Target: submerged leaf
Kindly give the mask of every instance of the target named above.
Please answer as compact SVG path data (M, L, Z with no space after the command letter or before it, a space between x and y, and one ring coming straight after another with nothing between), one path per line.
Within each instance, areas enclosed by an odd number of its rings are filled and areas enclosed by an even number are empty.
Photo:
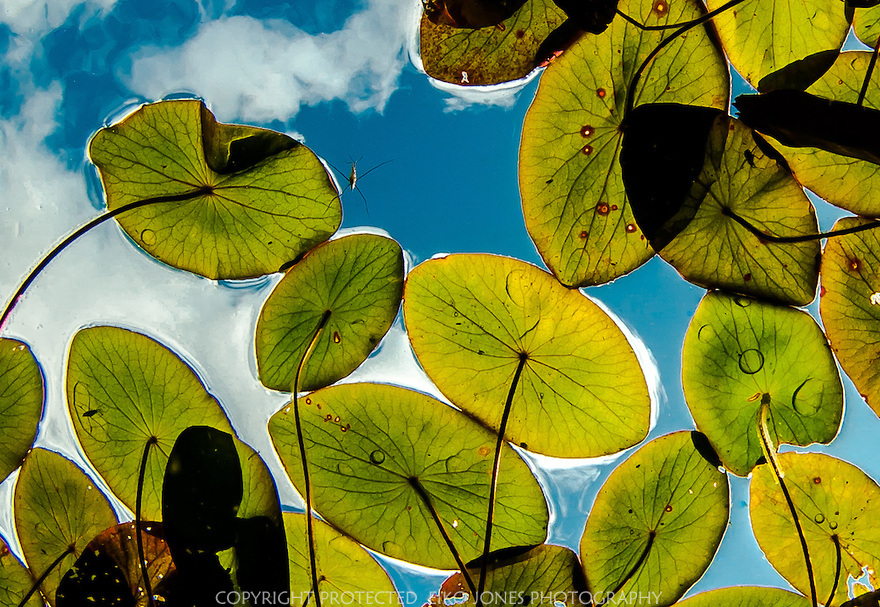
M822 291L820 311L832 347L842 367L873 411L880 416L880 370L876 364L880 354L880 343L877 338L880 328L880 235L876 229L828 239L822 261ZM844 229L866 224L868 220L857 218L843 218L835 224L834 229Z
M42 414L44 395L43 377L39 365L27 345L19 341L3 338L0 341L0 438L0 480L6 477L20 465L35 439L38 424Z
M806 453L784 453L779 455L779 463L808 546L819 601L824 604L835 588L832 603L839 605L848 598L848 577L861 578L866 567L870 583L876 588L880 582L876 572L880 566L880 528L876 523L880 515L880 487L861 470L853 465L827 455ZM800 542L789 507L768 464L757 468L752 478L750 490L750 511L752 528L759 545L773 567L800 592L809 593L809 585ZM835 576L839 563L840 569L839 577Z
M564 288L547 273L527 263L499 256L458 254L422 263L409 274L405 290L404 311L408 334L414 350L425 372L452 402L496 430L518 366L523 366L514 394L505 439L536 452L559 457L591 457L617 452L642 440L647 435L651 404L645 379L635 355L622 331L606 313L579 292Z
M314 527L319 584L318 589L321 593L321 604L329 606L352 605L400 607L401 601L388 574L358 543L343 535L322 521L314 520ZM305 541L306 533L305 515L285 512L283 516L285 529L287 533L287 548L290 555L290 607L303 607L314 604L308 597L311 591L312 581L310 573L309 556Z
M336 190L322 164L309 149L286 135L258 128L217 123L210 111L198 100L174 100L145 105L119 123L100 130L89 143L89 155L99 171L110 211L132 202L159 197L168 200L123 213L116 218L128 235L150 255L172 266L216 279L248 278L274 272L329 237L341 223L341 208Z
M432 23L459 28L469 28L473 29L494 26L509 18L522 7L526 0L427 0L424 4L425 14Z
M817 285L820 247L818 240L795 243L774 242L758 237L737 221L736 216L764 234L783 237L817 234L818 225L812 204L787 169L766 152L766 143L740 122L723 115L716 119L709 137L705 163L681 209L669 222L679 227L677 236L660 252L661 257L675 267L687 280L709 288L720 288L796 305L805 305L814 299Z
M299 404L307 453L314 509L333 526L374 550L425 566L449 569L457 567L434 517L435 513L464 562L481 555L496 435L461 413L423 394L387 385L371 384L343 384L313 392ZM544 542L549 515L542 491L524 461L507 445L502 451L492 541L493 549ZM288 406L270 419L269 433L286 471L300 492L304 491L302 468L294 418Z
M686 335L682 355L682 383L687 403L698 429L707 435L726 469L740 476L747 476L762 455L757 423L759 412L765 403L769 406L769 430L776 444L784 443L804 446L813 443L828 443L836 436L843 414L843 387L825 336L809 314L793 308L778 306L743 297L736 297L720 293L709 293L704 298L694 316Z
M696 447L695 433L685 431L665 435L646 444L615 469L597 495L588 519L580 547L580 553L591 592L597 599L609 597L609 604L616 604L612 594L620 601L632 592L648 599L639 604L656 606L672 604L702 575L714 556L728 522L729 496L727 477L708 461Z
M420 54L426 73L433 78L454 84L473 85L497 84L525 77L537 66L536 55L540 46L550 34L566 21L566 14L556 6L552 0L528 0L512 15L496 25L474 29L459 29L451 26L432 22L428 15L423 15L420 24Z
M260 313L255 335L257 364L261 383L273 389L291 393L299 364L324 316L329 313L319 338L304 369L299 389L312 390L328 385L349 374L364 361L388 330L398 313L403 287L404 263L401 248L393 239L368 234L358 234L331 241L320 246L291 268L269 297Z
M32 573L37 577L42 575L56 559L68 552L46 578L40 589L51 605L55 605L55 592L64 575L94 537L118 522L109 503L88 477L71 461L54 452L37 447L30 452L24 462L15 487L13 514L23 554Z
M625 274L648 260L653 252L637 226L625 192L619 160L624 129L623 123L629 85L637 68L668 32L639 30L623 19L616 19L601 36L584 36L546 69L524 123L520 153L519 178L526 228L548 267L563 284L573 286L600 284ZM726 63L702 27L676 39L651 62L635 88L634 105L661 102L699 105L726 110L729 82ZM701 4L687 0L623 0L619 10L650 26L679 23L701 16Z
M232 430L223 411L190 367L166 347L144 335L119 328L105 326L83 329L74 338L69 353L66 385L68 409L77 436L85 454L120 500L134 512L140 466L146 444L153 438L157 442L150 448L144 481L142 515L145 520L159 520L161 516L161 489L169 454L179 434L190 425L209 425L228 432Z

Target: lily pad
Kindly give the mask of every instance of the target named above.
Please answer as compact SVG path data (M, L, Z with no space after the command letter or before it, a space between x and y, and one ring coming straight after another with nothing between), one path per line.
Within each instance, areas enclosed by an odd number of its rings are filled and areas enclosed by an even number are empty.
M300 402L304 440L307 448L314 509L330 524L370 548L423 566L451 569L458 567L434 517L435 513L464 563L481 555L496 435L452 408L423 394L387 385L371 384L342 384L314 392ZM546 535L548 516L544 495L524 461L506 445L501 458L492 540L494 549L542 543ZM304 489L295 423L289 406L270 418L269 433L286 471L300 492ZM305 536L301 537L300 551L305 551Z
M427 13L422 16L420 26L420 53L425 72L433 78L455 84L472 85L497 84L525 77L537 66L536 57L542 42L566 21L566 14L551 0L527 0L519 9L500 23L476 29L460 29L448 24L432 22Z
M32 587L35 581L27 570L10 551L4 541L0 537L0 607L19 607L23 598ZM25 607L42 607L44 604L40 597L38 592L35 592L25 605Z
M724 607L764 607L771 605L775 607L807 607L811 605L810 600L803 596L778 588L753 587L743 586L739 587L721 588L698 594L677 604L683 607L716 607L720 605Z
M619 601L631 592L638 593L642 605L660 606L673 604L701 576L712 560L728 522L729 508L729 492L727 478L706 456L705 438L698 433L685 431L665 435L646 444L615 469L598 493L588 519L580 547L580 553L591 592L598 599L613 593Z
M508 392L522 357L526 358L513 399L505 439L532 451L558 457L592 457L616 452L642 441L649 428L650 400L642 370L625 336L606 313L579 292L566 289L549 274L525 262L492 255L453 255L422 263L409 274L405 291L404 311L409 338L420 363L437 387L454 403L497 431Z
M356 542L338 532L322 521L314 520L314 528L318 569L319 589L322 605L332 606L345 605L372 605L399 607L401 602L393 584L385 571L368 552ZM283 516L287 537L287 548L290 555L290 606L301 607L315 603L310 598L312 582L310 573L309 554L303 539L306 535L306 515L285 512Z
M819 240L790 243L774 242L758 237L736 220L734 215L762 233L782 237L817 234L818 226L814 209L800 186L785 167L765 152L768 147L740 122L726 116L717 118L709 136L705 164L679 214L686 214L691 220L659 254L688 280L705 287L730 290L780 302L804 306L815 298L818 277L820 248Z
M487 570L485 593L483 604L496 603L522 605L541 605L552 603L555 607L589 605L591 601L586 582L577 554L567 548L547 544L539 546L507 549L490 556L491 560ZM477 603L470 593L461 573L457 572L444 582L438 595L432 596L429 605L438 607L451 604L471 606ZM476 564L468 570L472 580L479 580L480 570ZM490 596L494 597L492 601L485 600Z
M875 229L828 239L822 261L821 316L833 349L842 367L873 411L880 416L880 371L876 363L880 355L880 344L876 338L880 328L880 235ZM868 220L856 218L844 218L837 222L833 229L844 229L866 224Z
M744 78L756 86L762 78L796 61L803 59L819 50L839 49L845 40L850 25L841 3L818 0L788 0L781 2L770 0L752 0L716 15L713 22L725 51L731 63ZM719 8L724 4L724 0L709 0L706 5L710 11Z
M880 185L880 165L862 159L845 156L817 148L788 147L769 138L770 143L783 155L799 183L808 188L827 201L860 215L880 216L880 202L875 195ZM856 103L870 62L871 53L862 51L842 52L828 71L805 91L818 97L841 102ZM880 109L880 70L874 70L863 104L869 108ZM828 127L833 132L833 124Z
M261 311L256 330L256 357L261 383L273 389L291 393L299 364L317 329L323 324L322 332L305 366L299 389L312 390L328 385L349 374L365 359L389 329L398 313L403 287L404 264L401 247L392 239L369 234L346 236L321 245L290 269L269 297Z
M638 66L670 32L666 31L642 31L618 17L601 36L583 36L546 69L524 123L520 154L519 177L526 227L545 263L563 284L573 287L604 283L635 269L654 253L637 227L626 196L618 160L623 136L627 89ZM650 63L635 89L634 105L659 102L697 105L727 110L729 76L725 61L702 27L675 40ZM650 26L677 23L697 18L702 14L701 4L688 0L621 0L619 10Z
M44 395L43 377L39 365L27 345L19 341L3 338L0 341L0 434L3 438L0 442L0 479L5 478L20 465L35 439L38 424L42 414Z
M92 539L106 529L116 525L117 521L110 504L92 482L73 462L54 452L37 447L30 452L24 462L15 487L13 512L21 548L30 570L37 577L43 575L56 560L66 554L48 575L40 588L50 605L55 605L55 592L62 578Z
M869 46L873 47L880 36L880 7L875 6L870 8L855 10L853 18L853 26L856 36L864 43Z
M785 443L804 446L813 443L828 443L836 436L843 413L843 390L837 368L824 334L810 315L799 310L720 293L709 293L704 298L693 317L685 339L682 355L682 383L687 403L698 429L705 433L727 469L740 476L746 476L763 456L756 418L764 402L770 404L768 426L776 444Z
M166 347L142 334L115 327L103 326L83 329L74 336L69 355L66 386L68 409L77 436L85 454L120 500L134 512L140 466L146 444L152 439L156 441L149 451L143 487L142 517L146 520L161 520L161 499L162 485L169 454L179 434L190 425L208 425L227 432L232 431L224 412L190 367Z
M274 272L328 238L341 223L341 206L334 185L319 159L307 148L290 137L263 129L218 123L200 100L173 100L144 105L121 122L100 130L89 143L89 156L99 170L109 210L147 198L162 200L118 215L117 220L128 235L149 254L167 264L214 279L248 278Z
M808 546L819 602L827 604L834 588L832 603L839 605L848 599L848 577L861 578L866 567L870 582L875 588L880 582L876 573L880 568L880 528L876 525L880 512L880 487L859 468L841 460L822 454L783 453L777 457ZM810 591L801 545L788 505L769 464L757 468L752 478L750 490L750 512L752 528L759 545L773 567L796 589L805 594ZM834 584L839 561L841 573Z

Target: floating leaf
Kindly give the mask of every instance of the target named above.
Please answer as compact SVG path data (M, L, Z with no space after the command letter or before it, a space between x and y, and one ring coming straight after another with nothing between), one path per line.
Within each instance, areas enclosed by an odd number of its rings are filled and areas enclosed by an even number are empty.
M880 528L876 523L880 515L880 487L858 467L827 455L804 453L786 453L779 455L778 460L808 546L819 602L827 604L834 586L833 604L839 604L848 599L847 577L861 578L866 567L870 583L876 588L880 580L876 573L880 567ZM810 592L803 554L794 522L784 496L768 464L757 468L752 478L750 490L750 512L753 531L760 547L773 567L796 589L805 594ZM839 561L840 573L835 587L835 577Z
M742 76L752 84L756 84L764 77L796 61L801 60L821 49L840 49L849 30L849 22L840 3L823 0L788 0L781 2L770 0L752 0L747 3L723 12L713 18L713 22L725 51L731 63ZM709 0L706 5L710 11L720 8L726 0Z
M19 607L23 598L34 584L34 580L28 571L9 550L4 541L0 537L0 607ZM38 592L35 592L25 605L25 607L42 607L44 604L40 597Z
M875 195L880 186L880 167L873 162L816 148L787 147L770 139L770 143L784 156L799 183L830 202L858 214L875 216L880 215L880 203ZM820 79L807 89L808 93L821 98L855 105L870 62L871 52L842 52L833 65ZM865 108L880 109L880 70L875 70L868 88L864 103ZM850 128L853 139L873 131L868 124L857 124ZM844 129L847 125L829 121L826 127L829 137L834 137L835 131ZM783 111L796 115L796 106L790 106ZM805 117L808 122L819 119L811 112ZM872 140L860 145L866 148L872 146ZM877 39L871 41L872 46Z
M0 337L0 437L0 479L5 478L20 465L35 439L38 424L42 414L44 396L43 379L39 365L27 345L19 341Z
M869 46L874 46L880 36L880 7L874 7L864 10L858 10L854 11L853 22L853 28L856 35L860 40Z
M694 315L686 335L682 355L682 383L687 403L698 429L705 433L727 469L740 476L748 475L762 454L756 419L763 404L769 404L769 427L775 443L802 445L830 442L836 435L843 415L843 391L837 368L824 335L812 317L799 310L719 293L708 293Z
M432 23L460 28L480 28L494 26L509 18L522 7L526 0L429 0L424 4L425 14Z
M590 457L617 452L642 440L649 430L650 400L640 365L624 335L607 314L580 293L561 286L552 276L530 264L507 258L488 255L453 255L421 263L409 274L405 290L404 311L409 336L420 363L439 389L453 402L495 430L499 427L502 411L522 356L526 357L513 399L505 439L533 451L559 457Z
M89 542L102 531L116 524L116 518L109 503L92 482L74 463L59 454L38 447L30 452L24 462L15 487L13 514L23 554L34 577L42 576L58 558L67 553L47 576L40 589L51 605L55 605L55 591L66 571L70 568Z
M671 605L703 574L713 558L728 522L729 496L727 476L703 456L705 438L698 433L685 431L665 435L646 444L616 468L598 493L588 519L580 547L581 560L593 595L604 599L611 592L620 600L632 591L647 599L642 605Z
M880 330L880 236L875 229L828 239L822 261L822 293L820 311L832 347L842 367L873 411L880 416L880 370L876 365L880 352L877 335ZM868 223L866 219L844 218L837 222L833 229L845 229Z
M322 605L332 606L343 605L375 605L397 607L401 605L400 599L387 573L358 543L343 535L322 521L313 520L318 568L319 589ZM303 539L306 535L306 520L304 515L286 512L283 516L287 537L287 548L290 555L290 603L292 607L302 607L313 604L313 600L307 600L311 592L312 582L310 573L309 554Z
M642 31L622 19L615 19L601 36L584 36L548 67L524 122L520 158L520 185L526 227L544 261L564 285L579 286L603 283L630 272L654 254L638 229L626 197L618 159L624 130L622 124L629 86L636 68L669 32L665 31ZM634 104L662 102L700 105L726 110L729 82L726 63L703 29L697 29L675 40L651 62L636 87ZM650 26L670 24L696 19L703 13L699 4L686 0L624 0L619 10Z
M502 603L522 605L539 605L551 603L556 607L587 605L591 604L586 581L577 556L573 551L559 546L543 545L535 547L515 548L503 550L490 556L491 560L487 570L485 593L483 604L490 604L495 601L486 601L486 597L503 597ZM443 583L439 595L432 597L429 604L438 607L451 604L471 606L477 604L465 585L463 575L459 572L454 574ZM472 579L479 579L480 569L475 562L474 567L468 569Z
M134 512L140 467L146 443L155 437L157 443L150 449L143 487L142 517L146 520L161 520L161 488L169 453L179 434L190 425L208 425L231 433L231 427L217 401L207 393L202 383L190 367L164 346L144 335L115 327L104 326L85 329L77 333L70 348L66 385L68 408L77 436L85 454L120 500Z
M436 514L464 562L481 555L496 435L461 413L423 394L391 386L372 384L342 384L314 392L300 403L304 438L307 449L314 509L333 526L374 550L429 567L449 569L458 567L431 512ZM541 543L545 539L548 516L544 496L525 462L506 445L501 458L493 534L493 548ZM294 418L288 406L269 420L269 431L278 454L295 486L302 492L303 480ZM305 536L299 550L305 550Z
M298 366L324 315L330 314L300 379L300 389L311 390L326 386L349 374L365 359L388 330L398 313L403 286L404 264L400 245L388 238L367 234L360 234L334 240L317 248L289 270L267 300L261 312L256 328L256 354L260 380L266 387L291 393Z
M551 0L528 0L514 14L498 24L478 29L459 29L448 25L434 24L426 14L422 16L420 26L420 52L425 71L431 77L450 83L477 85L495 84L525 77L537 66L536 55L542 42L566 21L566 14Z
M676 604L685 607L766 607L771 605L775 607L808 607L812 604L806 597L778 588L750 587L743 586L739 587L721 588L698 594Z
M174 100L145 105L119 123L100 130L89 143L89 156L99 170L110 211L132 202L159 197L172 199L138 208L116 217L127 234L150 255L172 266L217 279L247 278L274 272L329 237L341 223L341 209L337 193L322 163L309 149L290 137L263 129L219 123L199 100Z
M796 243L771 242L757 236L735 220L735 215L763 233L775 236L799 236L817 233L817 222L814 209L803 191L787 169L766 153L766 144L755 137L750 129L734 119L724 116L717 118L709 137L705 164L679 214L671 220L690 219L660 254L688 280L702 286L720 288L802 306L813 300L817 287L820 246L818 240Z

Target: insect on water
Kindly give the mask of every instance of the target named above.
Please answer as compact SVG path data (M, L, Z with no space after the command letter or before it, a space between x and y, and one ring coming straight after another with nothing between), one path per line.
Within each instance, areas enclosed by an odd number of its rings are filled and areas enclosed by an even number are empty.
M393 160L388 160L374 166L361 174L358 174L357 165L361 158L357 160L350 160L350 171L347 175L332 164L329 165L341 176L347 180L347 185L339 195L341 197L347 191L357 191L363 201L368 216L369 212L366 198L362 192L357 186L358 182L375 170L391 162Z

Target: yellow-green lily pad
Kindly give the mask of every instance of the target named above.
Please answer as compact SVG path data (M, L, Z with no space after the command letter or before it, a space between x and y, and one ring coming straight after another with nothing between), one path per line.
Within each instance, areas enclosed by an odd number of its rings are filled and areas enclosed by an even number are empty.
M34 441L39 421L42 415L44 396L44 390L42 373L38 363L27 345L17 340L2 338L0 342L0 437L0 479L5 478L20 465Z
M812 604L806 597L778 588L740 586L740 587L721 588L698 594L678 603L683 607L769 607L808 607Z
M35 581L27 569L10 551L4 541L0 537L0 607L19 607L23 598L32 587ZM41 607L45 604L41 599L39 592L35 592L27 602L24 607Z

